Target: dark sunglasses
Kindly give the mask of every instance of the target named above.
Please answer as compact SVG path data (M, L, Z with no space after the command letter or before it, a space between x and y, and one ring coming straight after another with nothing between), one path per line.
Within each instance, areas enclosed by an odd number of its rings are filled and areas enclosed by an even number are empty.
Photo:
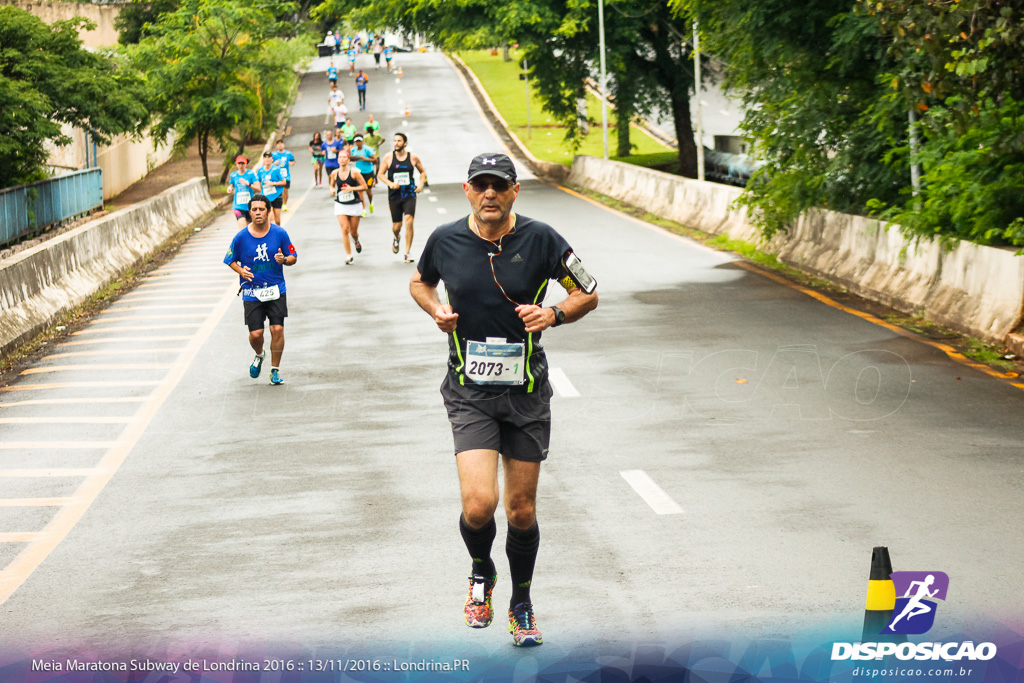
M493 188L498 193L503 193L509 190L512 184L508 181L501 179L489 182L478 180L472 180L468 182L475 192L480 193L486 192L488 188Z

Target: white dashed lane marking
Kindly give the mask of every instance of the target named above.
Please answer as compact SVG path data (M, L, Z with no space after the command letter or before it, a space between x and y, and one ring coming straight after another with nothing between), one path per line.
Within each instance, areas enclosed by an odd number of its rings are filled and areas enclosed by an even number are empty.
M658 515L671 514L681 514L685 511L642 470L628 470L619 472L627 482Z
M558 368L551 368L549 371L549 380L561 397L569 398L580 397L579 393L568 378L562 369Z

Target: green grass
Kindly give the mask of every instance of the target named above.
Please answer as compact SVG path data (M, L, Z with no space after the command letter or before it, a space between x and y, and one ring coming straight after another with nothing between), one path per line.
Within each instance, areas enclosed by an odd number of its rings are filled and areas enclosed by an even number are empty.
M509 127L523 142L534 156L542 160L571 165L574 153L603 157L603 135L600 123L591 126L590 132L577 151L565 140L566 129L558 124L551 115L544 110L535 88L531 85L530 116L531 128L527 129L525 83L519 79L521 57L517 50L512 51L513 61L505 62L500 53L495 56L486 50L458 52L458 55L477 76ZM638 157L645 158L649 155L666 158L670 161L676 158L676 152L653 138L634 125L630 136L635 155L619 159L631 163ZM587 99L588 117L600 120L601 110L600 99L589 93ZM613 153L617 145L614 110L609 107L609 148ZM665 162L653 161L644 165L652 165Z

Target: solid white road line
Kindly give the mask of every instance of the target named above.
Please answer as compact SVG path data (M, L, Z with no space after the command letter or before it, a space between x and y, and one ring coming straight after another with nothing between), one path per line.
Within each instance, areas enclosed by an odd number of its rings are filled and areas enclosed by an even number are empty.
M685 511L642 470L628 470L619 472L627 482L658 515L669 514L681 514Z
M559 396L567 398L580 397L579 393L568 378L562 369L558 368L549 368L549 381L557 391Z

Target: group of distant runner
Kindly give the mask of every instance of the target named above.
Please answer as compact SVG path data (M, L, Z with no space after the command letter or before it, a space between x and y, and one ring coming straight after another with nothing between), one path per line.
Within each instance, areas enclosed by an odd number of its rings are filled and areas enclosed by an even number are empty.
M502 154L480 154L471 161L463 190L472 210L469 215L437 228L429 237L408 286L413 299L449 339L448 371L440 389L451 425L462 500L459 531L472 561L462 619L471 628L487 628L495 616L491 597L499 576L491 555L497 529L494 516L499 500L498 466L503 468L505 510L508 524L505 545L512 588L507 623L515 646L539 646L543 641L530 595L540 538L535 505L541 462L547 458L550 438L552 390L548 380L548 364L539 338L544 330L580 319L597 305L596 281L584 270L566 240L549 225L511 211L520 189L513 160ZM239 276L249 342L255 354L248 372L258 379L265 359L264 324L270 321L271 384L281 385L280 364L284 346L284 319L288 314L284 267L297 263L297 250L279 221L286 204L294 158L280 139L274 152L264 152L261 168L249 171L246 157L238 156L230 181L239 228L223 261ZM378 182L387 186L393 233L392 252L399 254L403 225L406 231L404 263L414 263L411 253L416 197L427 183L423 162L407 149L408 137L400 131L393 136L393 150L381 156L380 125L369 115L361 135L347 115L332 64L329 103L335 118L335 128L314 135L308 146L313 157L314 187L322 187L324 169L343 239L347 265L353 263L352 247L360 254L359 221L373 211L373 186ZM567 296L555 306L542 306L551 279L562 285ZM438 284L445 283L445 300L439 297Z
M417 194L423 190L428 179L421 159L407 150L407 134L398 131L393 138L393 150L382 155L385 138L379 134L380 123L369 113L361 131L355 126L346 106L344 93L338 86L338 71L332 59L326 74L330 83L327 103L334 120L334 128L315 133L309 143L314 187L328 187L341 233L346 265L352 265L363 248L359 234L360 221L375 211L373 189L379 182L387 187L392 224L392 253L400 254L404 227L405 231L404 263L415 263L411 255ZM294 265L298 254L281 224L287 205L295 158L283 139L276 140L274 151L265 151L257 168L249 169L249 158L239 154L228 182L228 190L233 196L233 211L240 230L225 260L240 276L251 345L257 354L249 370L253 379L259 376L265 355L263 336L265 322L269 320L271 336L271 384L283 383L278 369L284 344L283 322L288 313L282 265ZM365 46L373 50L377 63L381 54L386 55L389 69L392 57L381 36L367 38L332 36L337 49L345 48L352 56ZM361 68L354 78L361 111L365 111L368 76ZM272 237L271 242L250 240L256 235ZM355 73L353 56L351 73Z
M355 63L358 55L364 53L374 54L375 68L380 68L381 57L384 57L388 71L391 71L394 52L394 46L388 45L383 34L359 34L342 36L339 31L330 31L325 36L323 44L329 47L332 55L339 55L344 53L348 59L350 74L355 74ZM332 67L334 62L332 58Z

